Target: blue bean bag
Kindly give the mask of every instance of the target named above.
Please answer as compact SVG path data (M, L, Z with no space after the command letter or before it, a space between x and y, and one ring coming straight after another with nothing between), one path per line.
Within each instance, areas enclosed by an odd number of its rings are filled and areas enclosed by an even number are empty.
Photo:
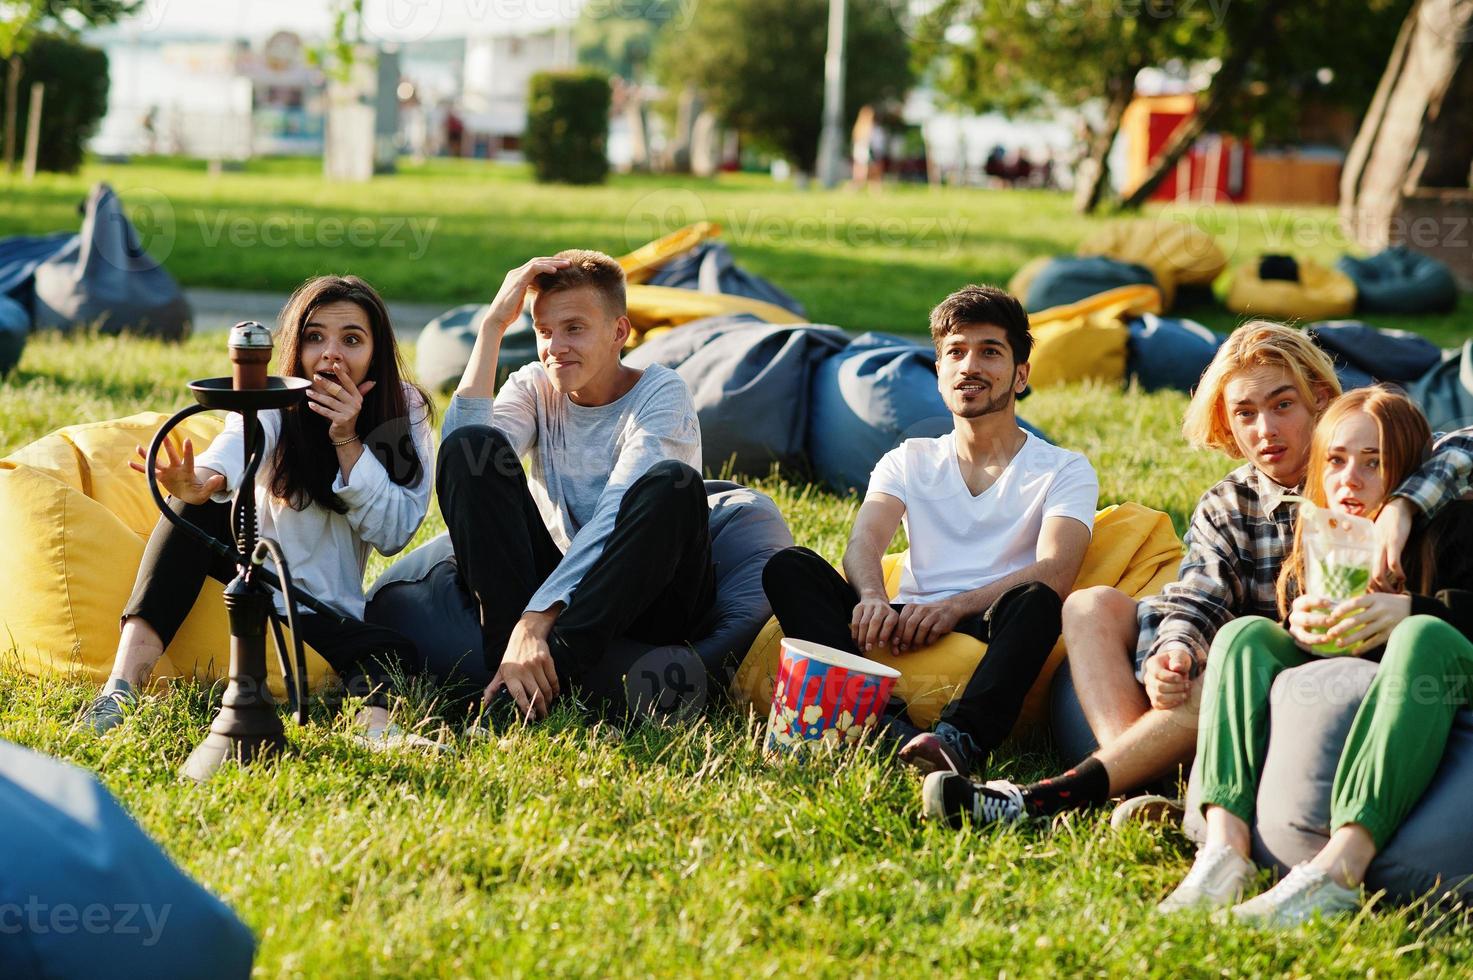
M788 293L767 280L746 271L736 264L726 244L718 241L705 241L661 266L646 282L650 285L689 289L703 292L742 296L777 305L801 317L807 316L803 305Z
M768 558L794 541L776 504L764 494L727 481L706 481L717 588L715 608L690 648L661 648L629 639L616 640L604 659L611 669L623 673L628 680L629 710L638 713L645 704L668 706L674 697L684 707L704 707L710 697L721 697L749 647L772 614L760 579ZM491 679L484 662L477 604L460 582L448 535L440 535L396 562L375 582L368 597L365 619L414 637L430 674L443 684L479 692Z
M1350 277L1357 287L1357 310L1364 313L1448 313L1456 308L1458 297L1457 285L1449 267L1435 258L1415 252L1404 246L1394 246L1368 258L1345 256L1336 262L1336 268Z
M906 438L937 437L953 430L953 419L938 390L934 347L929 343L869 332L857 338L844 349L828 356L814 372L811 388L807 451L817 476L837 492L866 491L869 475L882 456ZM1018 424L1044 438L1043 434L1020 419Z
M1347 366L1361 374L1381 381L1403 383L1417 380L1442 361L1444 351L1430 340L1410 331L1378 328L1356 320L1333 320L1313 323L1306 328L1307 332L1323 350L1330 354L1338 367Z
M1152 314L1145 314L1128 321L1129 336L1126 372L1127 378L1134 378L1144 390L1172 389L1187 392L1194 390L1203 373L1226 338L1191 320L1165 318Z
M1377 665L1364 659L1342 657L1317 660L1281 673L1271 692L1271 732L1256 804L1252 846L1255 863L1284 872L1316 854L1328 839L1331 790L1335 771L1354 716L1374 677ZM1371 865L1366 878L1368 893L1384 889L1391 901L1404 902L1447 895L1473 899L1473 836L1467 832L1468 813L1473 804L1473 711L1458 712L1433 783ZM1189 783L1185 831L1197 842L1205 838L1205 824L1201 814L1199 773L1195 765Z
M0 293L0 378L4 378L20 359L28 338L30 326L30 317L28 311L19 303Z
M0 940L0 976L9 978L182 977L249 977L254 953L253 935L230 909L183 873L138 826L91 773L5 741L0 741Z
M1031 312L1068 305L1109 290L1128 285L1156 285L1155 275L1146 266L1118 261L1101 256L1061 256L1054 259L1034 274L1028 287L1024 305Z

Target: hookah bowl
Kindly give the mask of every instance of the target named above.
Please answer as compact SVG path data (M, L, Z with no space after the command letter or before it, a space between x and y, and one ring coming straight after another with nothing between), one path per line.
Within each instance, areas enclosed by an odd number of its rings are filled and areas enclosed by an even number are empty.
M310 380L265 375L271 348L270 332L258 323L244 322L232 329L229 342L234 375L191 381L188 387L197 402L172 416L155 435L148 454L147 477L154 500L163 516L236 564L239 573L223 590L231 631L228 683L219 710L204 741L193 751L180 772L199 783L210 779L228 760L246 764L286 748L284 728L266 684L266 628L274 604L266 581L277 582L256 561L258 537L254 492L256 473L261 463L263 436L258 420L259 412L288 407L303 400ZM236 412L243 416L245 470L231 507L232 548L173 512L158 487L155 474L157 454L169 432L188 417L209 410ZM299 720L305 712L305 677L297 673ZM272 553L287 584L288 605L291 609L290 578L277 549ZM284 662L285 650L277 631L277 645ZM294 639L300 656L300 636L294 628Z

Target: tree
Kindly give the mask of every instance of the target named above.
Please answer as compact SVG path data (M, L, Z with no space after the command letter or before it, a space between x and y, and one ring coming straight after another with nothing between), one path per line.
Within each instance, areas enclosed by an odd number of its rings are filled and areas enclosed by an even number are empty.
M681 16L679 0L645 0L637 5L601 3L587 3L581 9L574 31L579 63L632 82L641 82L648 72L651 58L662 30Z
M1236 0L1226 4L1164 0L1035 0L999 3L986 0L943 0L917 24L916 58L931 72L934 86L955 104L975 111L1034 112L1102 105L1101 124L1090 133L1075 206L1083 212L1096 209L1108 184L1107 159L1142 67L1217 66L1189 134L1183 125L1180 153L1209 125L1250 137L1291 129L1297 98L1313 82L1316 96L1327 102L1363 108L1374 88L1376 67L1383 64L1409 0ZM1176 160L1161 154L1153 171L1164 177Z
M671 91L692 86L725 126L739 131L786 158L805 174L813 172L821 129L828 0L702 0L685 30L664 30L655 53L655 72ZM907 38L899 28L898 11L905 0L849 0L847 25L849 70L845 88L844 119L853 120L861 106L899 99L912 81Z
M9 169L14 169L19 89L22 68L21 57L42 30L75 36L82 27L112 24L135 12L144 0L8 0L0 5L0 56L7 64L5 100L4 144L4 164Z

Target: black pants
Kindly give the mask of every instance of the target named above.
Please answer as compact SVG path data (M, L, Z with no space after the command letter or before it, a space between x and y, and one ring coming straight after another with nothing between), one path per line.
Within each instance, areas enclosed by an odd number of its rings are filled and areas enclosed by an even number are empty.
M942 711L941 718L972 737L985 754L1005 740L1016 722L1025 696L1041 671L1060 634L1062 601L1050 587L1033 581L1007 590L983 615L964 617L954 629L989 644L987 653L960 694ZM763 586L784 634L863 656L848 629L859 594L823 557L808 549L794 547L774 554L763 571ZM895 717L905 708L893 697L887 713ZM892 604L897 611L904 610L904 604Z
M685 644L696 638L714 607L715 585L704 483L694 468L671 459L655 465L626 490L606 544L557 618L548 643L561 686L575 687L604 707L623 708L625 672L631 664L611 661L610 646L620 636L655 645ZM463 583L480 604L483 646L487 669L495 673L515 626L536 592L564 558L540 516L518 456L503 433L486 426L466 426L453 431L443 442L438 458L437 492Z
M207 576L227 583L236 576L236 566L217 556L194 537L161 517L148 541L132 594L122 616L137 616L154 628L167 649L194 604ZM420 673L420 654L412 641L393 630L347 617L298 612L297 621L304 642L318 652L341 678L349 695L365 698L369 705L386 706L393 674L412 676ZM222 540L232 541L228 504L212 502L194 506L173 499L169 503L175 513Z

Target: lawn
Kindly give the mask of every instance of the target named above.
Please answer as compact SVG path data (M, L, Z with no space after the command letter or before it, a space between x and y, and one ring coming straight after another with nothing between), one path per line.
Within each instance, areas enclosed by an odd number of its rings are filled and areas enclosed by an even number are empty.
M1111 830L1102 811L996 833L961 835L917 822L918 780L864 753L836 764L771 764L758 753L752 720L723 711L684 730L587 728L566 714L491 744L464 744L455 759L372 756L351 746L321 705L311 726L289 733L297 751L273 767L231 772L204 789L180 783L175 773L211 717L210 693L196 690L152 701L134 722L99 742L69 730L91 691L81 682L40 682L0 668L0 735L93 768L184 868L232 905L257 934L261 976L686 975L693 973L851 975L1466 975L1473 967L1473 929L1465 919L1386 911L1279 935L1151 914L1150 908L1188 869L1192 849L1176 829ZM123 192L150 185L166 192L177 222L169 266L186 283L284 291L305 275L330 269L359 272L399 299L483 299L518 255L578 243L620 251L650 236L625 227L649 195L690 193L719 222L755 212L753 236L733 238L740 261L798 294L816 318L853 328L920 329L927 307L964 279L1002 280L1029 256L1068 247L1088 229L1056 195L915 190L873 196L797 194L749 177L674 187L631 177L597 190L541 189L504 170L432 165L360 188L326 187L287 163L212 178L201 169L162 163L145 167L91 167L79 178L51 178L4 198L0 233L65 226L88 180L106 178ZM221 371L220 337L203 335L176 347L138 340L33 338L16 373L0 386L0 456L61 424L181 406L184 380ZM1103 503L1132 499L1171 513L1180 530L1198 494L1233 464L1224 458L1185 450L1177 429L1186 398L1087 385L1037 391L1021 411L1062 444L1089 454L1101 476ZM442 220L420 259L373 247L209 245L194 212L208 229L222 217L438 215ZM756 482L780 503L798 540L834 560L840 554L856 502L787 482L779 472ZM952 217L964 228L958 246L851 241L861 219L920 223ZM1058 764L1044 741L1030 740L994 754L989 775L1029 779ZM824 214L834 214L834 242L792 240ZM1330 212L1260 212L1326 230ZM1465 333L1450 320L1429 320L1426 333L1447 344ZM1236 211L1215 211L1201 219L1257 228ZM415 543L442 527L433 512Z

